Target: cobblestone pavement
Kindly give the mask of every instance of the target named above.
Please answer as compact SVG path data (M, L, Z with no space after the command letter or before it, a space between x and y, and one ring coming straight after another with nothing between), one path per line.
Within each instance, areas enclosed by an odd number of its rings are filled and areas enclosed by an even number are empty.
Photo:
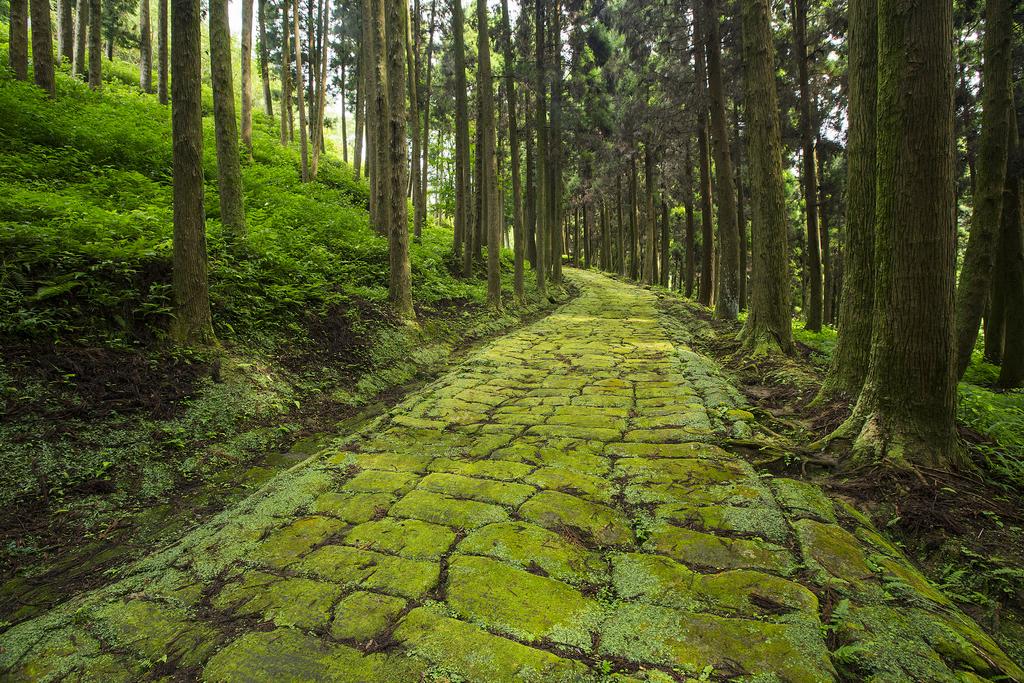
M760 474L727 447L729 436L749 437L753 418L712 361L688 349L657 312L654 293L594 274L572 272L583 293L551 316L484 346L453 371L411 396L370 427L276 478L265 488L170 547L139 561L108 587L88 594L0 635L0 677L10 680L409 681L646 681L725 680L810 682L844 680L909 681L1021 680L1022 673L985 634L921 576L860 514L805 483Z

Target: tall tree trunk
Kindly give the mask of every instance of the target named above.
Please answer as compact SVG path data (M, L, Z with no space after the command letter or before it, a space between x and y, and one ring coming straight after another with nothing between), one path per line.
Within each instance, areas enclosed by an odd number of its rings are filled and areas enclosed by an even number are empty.
M808 296L806 311L806 329L815 332L820 331L822 323L822 272L820 239L817 208L817 179L814 141L817 137L811 115L811 97L809 81L808 52L806 42L807 14L807 0L790 0L794 24L794 54L797 65L799 90L799 124L802 152L802 165L801 176L805 206L806 228L806 250L805 259Z
M616 194L617 228L616 232L617 236L617 272L620 277L626 277L626 260L625 231L623 217L623 203L622 180L621 174L616 174Z
M157 87L158 99L160 103L166 105L169 100L169 82L168 73L169 51L168 26L168 0L158 0L158 9L159 15L158 19L157 42L158 63L157 74ZM83 4L84 0L79 0L79 7Z
M55 74L52 30L49 0L30 0L33 68L36 85L46 91L51 97L55 96Z
M410 320L415 318L412 299L407 206L405 191L408 183L408 170L406 136L408 124L405 97L407 86L407 69L405 45L408 39L408 11L407 0L379 0L385 6L386 30L377 29L378 46L381 53L387 56L387 69L379 82L386 83L387 96L382 110L387 113L388 122L386 146L388 150L388 222L387 231L389 247L389 297L399 317Z
M659 280L661 285L667 288L669 284L670 271L671 267L670 260L670 248L671 242L669 212L668 205L666 199L663 193L661 200L661 237L660 241L661 247L660 253L661 259L661 266L659 272L660 277Z
M179 345L215 344L208 291L207 257L204 208L202 107L201 94L201 13L199 0L172 0L172 59L173 81L172 121L173 171L173 284L174 314L170 335Z
M514 69L516 64L513 53L512 38L508 6L508 0L502 0L502 20L504 44L504 75L508 116L510 164L513 198L514 273L513 286L516 302L525 302L524 279L524 255L525 249L523 223L519 131L516 105L517 99Z
M303 99L305 86L304 81L299 21L298 0L292 0L292 6L294 18L293 27L293 38L295 62L297 106L299 115L300 141L301 175L302 182L308 182L310 178L309 170L307 126L306 111Z
M143 92L152 93L152 45L150 19L150 0L140 0L140 12L139 16L140 30L140 87Z
M243 203L238 138L232 79L231 48L227 0L209 0L209 33L211 76L214 104L214 113L221 221L227 238L237 240L244 237L246 226Z
M699 4L703 0L694 0L694 38L693 42L695 73L697 84L697 119L698 151L702 222L702 246L698 301L701 305L710 306L713 297L715 269L714 261L713 195L711 182L709 129L708 114L709 108L703 27L704 15Z
M982 117L977 164L977 179L972 224L956 294L957 378L961 377L969 364L976 340L990 285L995 255L995 244L998 238L1007 162L1007 147L1009 116L1012 106L1010 71L1012 57L1013 3L1009 0L987 0L985 7L984 63L982 77Z
M327 65L329 57L329 51L328 18L330 14L330 0L325 0L320 16L319 32L321 36L320 40L319 75L319 85L317 89L316 120L314 124L314 141L311 173L312 179L317 177L320 156L325 150L325 136L324 125L326 101L327 79Z
M823 324L830 324L834 323L834 277L830 235L825 198L826 199L824 183L825 161L819 137L815 143L818 168L818 212L824 284Z
M685 294L687 298L692 298L693 294L695 275L695 238L693 166L691 155L691 143L688 139L685 150L685 170L686 186L684 190L686 219L685 238Z
M259 45L258 47L262 86L264 105L264 111L268 117L274 118L269 63L269 50L266 25L267 0L258 0L257 10L258 18Z
M28 0L10 0L9 62L16 78L20 80L28 80Z
M356 180L360 179L362 171L363 160L365 117L365 102L366 102L364 73L366 68L361 45L357 50L356 57L357 57L355 81L356 88L355 107L355 121L353 166Z
M743 143L741 132L738 103L734 103L735 159L735 178L737 194L737 222L739 237L739 310L746 310L748 293L747 283L748 275L748 255L747 224L745 212L745 202L743 176Z
M100 90L102 83L102 12L100 0L89 0L90 5L89 12L89 18L90 24L88 32L88 84L94 90Z
M253 0L242 0L241 19L242 23L240 44L241 103L241 141L248 154L252 155L252 118L253 98L252 75Z
M339 99L341 107L341 131L343 159L344 163L349 163L349 147L347 133L347 118L346 105L348 96L346 91L347 87L347 78L345 58L343 56L340 66L340 78L341 90Z
M739 233L736 214L737 204L729 139L721 60L721 44L719 22L720 10L718 0L704 0L707 20L706 32L706 42L712 141L716 178L716 200L718 219L718 264L717 293L715 299L715 316L729 320L736 320L739 309Z
M73 10L76 0L57 0L57 23L58 45L57 57L58 63L66 60L69 64L73 60L74 46L74 40L73 33L74 29Z
M454 253L455 257L462 260L462 272L465 277L469 277L472 271L469 208L471 200L469 189L470 167L469 116L468 112L465 45L464 33L465 17L460 0L452 0L452 29L454 53L455 97L455 227Z
M428 204L428 184L430 129L430 114L433 62L434 35L436 24L436 0L431 0L431 10L427 42L427 52L425 82L425 87L422 95L423 103L423 130L421 160L422 165L420 174L421 186L419 190L425 218Z
M878 82L875 306L870 360L866 380L851 417L839 429L837 435L858 433L853 447L854 463L881 461L896 468L921 464L939 468L957 467L965 463L956 445L955 418L954 252L952 3L947 0L908 3L903 0L880 0L878 4Z
M1003 263L1002 275L999 279L1004 300L1003 311L1003 334L1001 370L997 383L998 387L1009 389L1024 385L1024 236L1022 232L1021 175L1024 162L1021 152L1016 116L1011 116L1008 147L1011 155L1005 182L1006 189L1003 202L999 251L1006 256Z
M849 0L848 64L849 80L847 166L846 240L843 268L844 273L839 309L839 333L831 364L816 400L824 400L836 396L852 399L858 395L866 377L871 345L874 301L875 263L876 145L877 88L877 0Z
M553 75L551 90L551 133L548 137L550 158L549 163L550 188L551 192L548 204L550 224L552 228L553 242L551 251L552 263L552 281L559 285L562 281L562 256L564 252L562 232L556 228L562 224L564 210L562 201L563 189L561 107L563 85L562 78L561 53L560 0L552 0L551 10L550 33L553 48L551 52L551 71Z
M631 170L629 190L629 203L630 251L630 269L629 276L631 280L638 281L640 276L639 247L639 234L637 221L638 205L638 170L635 156L630 157Z
M644 151L645 179L645 212L646 216L645 225L645 237L646 243L643 275L645 284L652 285L658 283L657 270L657 251L656 247L658 218L655 209L657 203L655 199L656 189L655 166L654 155L648 143Z
M748 153L750 165L753 261L750 310L741 335L743 347L751 357L778 351L790 354L793 349L790 316L787 229L778 100L775 81L774 49L769 0L741 0L741 11L743 41L744 93L748 132Z
M421 191L421 134L419 109L420 71L418 44L419 40L417 29L415 41L412 34L412 23L411 18L407 23L410 29L406 38L406 58L409 65L408 79L409 101L409 110L412 152L410 160L411 171L410 176L412 199L414 207L414 238L418 243L421 239L422 231L426 218L426 207L423 201L425 197ZM421 20L417 11L417 23Z
M526 192L524 210L524 214L526 237L526 255L532 268L537 269L536 217L537 205L537 185L535 180L534 139L532 132L535 127L531 122L529 93L524 93L524 132L525 138L524 142L526 159Z
M75 16L74 43L72 66L72 73L81 80L87 80L87 55L89 16L90 0L77 0ZM13 64L15 45L15 6L20 2L23 10L27 4L23 0L14 0L11 4L12 19L10 41L11 59ZM163 24L165 47L166 48L167 35L166 0L162 0L164 7ZM166 104L166 98L160 102ZM16 73L16 77L24 79Z
M490 52L489 23L486 0L477 0L478 50L478 124L481 144L477 150L481 165L481 184L479 189L482 210L479 220L481 229L485 231L488 252L487 271L489 305L495 308L501 308L500 252L501 246L501 212L498 205L495 129L495 111Z
M537 290L543 296L546 292L546 274L548 263L548 232L555 230L549 226L550 219L547 207L550 201L548 187L546 87L545 20L545 0L533 0L535 15L535 40L536 60L535 71L536 83L535 87L536 107L535 118L536 140L536 222L535 229Z
M283 0L282 5L282 33L281 56L281 107L280 142L282 146L287 145L290 139L291 119L291 76L290 53L290 37L291 29L289 13L290 0Z

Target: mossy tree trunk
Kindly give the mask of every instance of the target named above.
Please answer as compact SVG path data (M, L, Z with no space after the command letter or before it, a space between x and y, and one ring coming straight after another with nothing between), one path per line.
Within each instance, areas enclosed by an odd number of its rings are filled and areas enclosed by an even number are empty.
M386 142L381 141L387 152L387 189L388 211L387 233L389 248L389 298L398 315L407 321L415 318L412 300L407 199L408 169L406 135L408 122L405 95L407 87L407 65L405 45L408 39L408 9L406 0L382 0L386 30L382 32L378 29L379 46L386 57L387 70L381 81L386 84L387 95L381 111L387 116Z
M952 3L948 0L878 0L878 87L875 302L870 359L866 380L851 416L835 435L856 434L853 456L854 463L881 461L896 468L920 464L944 469L966 464L956 444L954 412L955 391L954 290L955 244L953 174L953 102Z
M748 153L750 168L753 259L750 311L740 336L746 353L754 357L773 352L791 353L793 349L790 316L787 232L778 99L775 82L775 64L769 0L742 0L741 9L743 39L744 93L748 126Z
M548 137L549 147L549 186L550 192L548 204L552 240L551 259L551 271L553 283L560 284L562 280L562 257L564 250L562 232L559 228L563 222L563 195L562 114L563 72L561 61L561 19L560 0L551 0L550 15L551 67L550 72L552 76L551 93L551 133Z
M363 162L365 115L365 105L366 101L364 72L365 66L361 45L356 54L356 60L355 85L356 89L355 102L355 118L353 166L355 179L359 180L363 174L362 166Z
M629 278L634 281L638 281L640 273L639 256L639 240L637 220L638 202L638 177L637 162L635 156L630 156L629 204L630 256Z
M304 80L298 4L298 0L292 0L292 12L293 16L292 29L292 40L294 49L296 81L295 88L299 118L301 181L306 182L310 181L308 140L306 110L304 100Z
M976 168L977 178L972 223L956 293L957 378L962 376L968 365L977 339L979 327L988 297L995 257L995 246L998 239L1007 162L1008 123L1012 105L1010 74L1012 56L1013 4L1010 0L986 0L985 11L984 60L982 78L982 119Z
M620 277L625 277L626 273L626 261L625 230L623 218L623 198L621 174L616 174L616 236L617 240L616 259L616 271Z
M646 246L644 256L643 279L645 284L652 285L658 283L657 272L657 258L656 241L658 218L656 212L656 202L655 198L656 176L654 154L649 145L645 145L644 156L645 180L645 236Z
M9 63L16 79L23 80L28 80L28 12L28 0L11 0L10 5L9 50Z
M139 20L140 28L140 87L142 91L148 93L152 93L152 44L150 18L150 0L140 0Z
M735 147L735 175L737 206L737 220L739 244L739 252L738 271L739 275L738 288L738 307L741 312L748 309L748 255L747 224L745 208L745 198L743 178L743 142L741 131L738 103L734 102L733 112Z
M253 98L252 75L253 0L242 0L240 48L241 102L241 138L242 144L248 154L252 155L252 118Z
M479 189L482 210L479 219L481 229L485 232L488 255L487 261L488 303L493 308L501 308L500 252L501 243L502 213L498 204L496 155L495 110L490 51L489 21L486 0L477 0L478 43L477 108L478 116L477 125L480 132L480 145L477 150L481 166L481 183Z
M259 37L259 44L258 48L264 106L264 113L272 119L274 115L273 109L271 83L270 78L269 53L266 18L267 8L267 0L258 0L257 9L257 17Z
M34 78L36 85L48 93L51 97L55 96L55 75L52 26L49 0L30 0L32 49Z
M469 228L469 207L471 200L469 189L470 159L469 125L464 28L465 22L464 12L460 0L452 0L452 28L454 59L455 93L455 225L454 254L457 263L463 261L463 274L468 277L465 267L466 253L471 251Z
M157 91L159 103L166 105L169 100L169 81L168 74L169 52L168 21L168 0L158 0L157 43Z
M727 320L736 320L739 309L739 236L736 213L737 209L733 167L728 132L721 53L721 41L719 23L720 10L718 0L703 0L706 14L705 39L707 62L712 142L716 179L716 201L718 220L718 272L715 302L715 316Z
M172 0L172 55L173 93L172 110L173 162L173 287L174 313L171 334L176 343L183 345L203 345L215 343L208 291L207 260L204 207L202 106L201 89L201 13L199 0Z
M664 194L661 199L661 237L660 242L661 246L660 255L661 259L660 276L659 281L662 286L668 287L671 267L670 262L670 242L671 240L670 231L669 208Z
M420 73L418 42L418 30L414 41L412 29L411 15L406 23L409 28L405 41L406 59L408 66L408 78L410 131L412 152L410 156L410 188L414 210L413 231L416 242L421 240L422 230L426 217L426 208L422 201L425 197L420 191L421 180L420 175L422 168L420 161L421 147L421 133L419 111ZM420 21L417 1L417 23Z
M77 0L75 16L74 41L72 64L72 73L77 77L83 80L87 80L87 55L90 0ZM15 6L19 1L25 7L25 0L15 0L11 4L12 18L10 44L12 63L13 61L15 22L14 12ZM167 34L166 0L162 0L164 13L164 38L166 47ZM166 104L166 98L160 102Z
M996 386L1009 389L1022 386L1024 382L1024 235L1022 231L1022 219L1021 184L1024 165L1015 116L1011 116L1009 142L1010 161L1005 183L1006 188L1003 201L999 252L1002 257L997 282L1003 298L1002 319L1001 371Z
M57 34L58 44L56 58L58 64L66 60L69 64L73 58L74 45L73 32L74 28L73 11L75 0L58 0L56 4Z
M436 24L436 0L431 0L431 7L426 51L425 78L425 87L422 95L423 105L423 136L421 142L421 159L420 186L418 190L423 211L423 222L425 223L427 214L428 202L428 184L430 137L430 118L434 39Z
M513 201L514 273L513 282L514 297L519 302L525 301L524 280L524 257L525 253L520 162L520 147L517 108L517 90L515 82L515 68L516 62L514 56L508 6L508 0L502 0L501 9L501 16L503 33L505 96L508 114L510 164Z
M280 143L283 147L288 144L290 138L291 116L290 37L289 0L283 0L282 5L281 59L280 69L281 83L280 131Z
M697 302L708 307L712 303L714 288L714 240L712 192L710 164L709 117L709 102L704 34L704 13L701 6L702 0L694 0L693 56L696 82L697 133L702 222L701 269Z
M547 151L546 69L545 38L545 0L533 0L535 19L535 82L536 178L536 223L535 227L536 259L535 267L538 292L543 296L546 291L546 273L548 264L549 218L547 207L549 201Z
M229 30L227 0L209 0L209 33L211 76L214 104L214 116L217 158L220 217L226 238L236 240L245 236L246 226L243 202L237 126L236 120L232 78L230 34Z
M844 274L839 309L839 333L831 364L820 391L818 401L838 396L853 400L862 389L869 362L874 302L875 258L876 138L877 68L877 0L850 0L849 8L848 57L848 109L846 245L843 261Z
M693 294L695 275L695 239L693 166L691 156L691 142L687 140L684 160L685 170L684 207L686 214L686 220L684 244L685 252L684 260L685 266L685 294L687 298L692 298Z
M87 32L88 40L88 82L91 89L96 90L101 89L102 81L102 9L100 0L89 0L89 28Z

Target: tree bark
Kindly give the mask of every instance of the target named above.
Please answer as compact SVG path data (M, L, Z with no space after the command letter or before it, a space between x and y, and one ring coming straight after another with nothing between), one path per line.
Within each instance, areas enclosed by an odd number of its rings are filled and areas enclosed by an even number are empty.
M513 282L514 295L518 303L525 302L524 277L524 254L525 250L523 222L519 131L516 105L517 101L517 91L515 87L514 60L508 5L508 0L502 0L502 18L504 45L504 72L508 117L510 164L513 198L514 275Z
M173 272L172 281L175 313L170 334L179 345L215 344L208 291L207 258L205 230L202 144L201 59L200 0L172 0L173 47L172 56L173 82L172 121L173 137Z
M471 238L470 232L469 209L471 198L469 189L470 169L469 115L468 110L464 29L465 21L461 0L452 0L452 28L454 52L455 100L456 107L455 118L455 227L454 254L457 259L461 259L463 277L471 276L472 267Z
M386 73L380 76L379 84L386 84L387 95L380 110L387 115L386 141L388 170L388 215L387 230L389 249L389 297L398 315L407 320L415 319L411 286L411 268L408 243L409 237L406 195L408 165L406 140L407 120L405 93L407 86L407 69L405 44L408 39L408 8L406 0L374 0L383 5L382 25L377 28L377 44L382 55L386 55Z
M737 221L739 241L739 311L747 310L748 290L747 284L748 276L748 252L747 227L743 178L743 143L740 124L738 103L734 103L733 111L734 115L735 145L735 178L737 194Z
M214 114L218 175L218 186L221 220L226 239L238 240L244 237L246 229L245 215L243 203L238 138L232 79L231 52L227 0L209 0L209 33L211 76L214 104Z
M168 0L158 0L158 9L159 15L158 19L157 40L158 65L157 72L157 87L158 99L160 103L166 105L169 100L169 83L168 72L169 50L168 27ZM80 7L83 1L80 0Z
M273 118L274 114L273 109L269 62L269 52L266 23L267 0L258 0L257 10L258 18L259 45L258 47L262 86L264 105L264 111L268 117Z
M327 79L327 64L329 57L329 49L328 18L330 14L330 0L325 0L320 16L320 57L318 61L319 67L316 110L316 119L313 125L314 131L314 139L311 178L317 178L320 157L325 148L325 135L324 124L326 101Z
M616 174L616 194L617 228L616 232L617 236L617 272L620 277L626 277L626 261L625 230L623 218L623 203L622 180L621 174Z
M661 202L661 233L660 246L661 266L659 272L659 281L662 286L668 288L670 275L670 248L671 242L670 229L669 210L667 202L664 195L662 195Z
M354 174L357 181L361 178L363 161L365 117L365 81L364 74L366 66L361 45L356 52L357 59L355 81L356 87L355 110L354 151L353 160Z
M32 51L34 76L36 85L47 92L51 97L55 97L56 91L53 40L49 0L30 0Z
M629 216L630 238L630 267L629 278L635 282L639 280L640 273L639 254L639 241L637 220L638 186L638 173L635 155L630 157L631 169L629 191Z
M548 236L550 219L547 208L549 202L548 189L546 86L545 22L544 11L545 0L533 0L535 15L535 46L536 54L535 77L536 109L535 113L536 147L535 159L536 163L536 223L535 227L536 261L535 266L538 292L544 297L546 290L546 274L548 263Z
M970 361L977 337L990 286L995 256L995 245L998 238L1007 162L1007 147L1009 116L1012 106L1010 71L1012 56L1013 13L1011 0L987 0L985 7L984 63L982 77L982 119L976 168L977 178L972 223L956 293L957 378L962 377Z
M411 18L407 23L410 29L406 38L407 61L409 65L408 77L409 101L409 110L412 152L410 160L411 172L410 176L412 200L414 207L414 238L418 243L421 239L422 231L426 218L426 205L422 202L425 198L421 191L421 137L419 109L420 71L418 44L418 30L415 42L412 35L412 23ZM417 22L420 20L417 14Z
M1005 255L1000 283L1003 298L1003 329L1001 369L997 383L998 387L1008 389L1020 387L1024 382L1024 240L1021 199L1021 175L1024 168L1016 120L1014 115L1010 121L1009 150L1011 156L1005 183L1006 189L1003 201L999 253Z
M867 371L871 344L874 300L875 262L876 145L877 87L877 0L849 0L848 61L849 84L848 111L846 245L843 264L844 273L839 309L839 333L831 364L816 400L825 400L836 396L852 399L861 391Z
M73 33L74 29L73 8L75 4L75 0L58 0L57 5L57 26L58 42L57 61L59 63L65 60L70 63L73 59L74 47L74 38Z
M100 0L89 0L90 5L89 12L89 18L90 24L88 32L88 84L94 90L100 90L102 83L102 12Z
M23 80L28 80L28 0L11 0L10 5L9 63L16 79Z
M281 107L280 142L282 146L286 146L291 138L291 92L290 37L291 29L289 15L290 0L283 0L282 5L282 33L281 56Z
M423 100L423 136L421 142L422 146L421 171L420 175L421 185L419 190L424 213L424 222L426 217L428 202L428 174L429 168L430 112L433 65L433 58L434 36L436 24L436 0L431 0L431 11L428 34L425 84L425 88L422 96Z
M748 155L750 163L753 264L751 283L750 311L740 336L745 352L754 357L774 352L791 353L793 349L790 316L787 231L778 98L776 90L774 49L769 0L741 0L741 13L743 39L744 95L748 127Z
M853 448L853 463L882 462L895 468L920 464L943 469L967 464L956 444L954 405L956 394L954 320L954 255L952 3L947 0L878 0L878 82L875 306L870 360L866 380L852 415L835 434L858 433Z
M477 125L480 132L480 145L477 150L481 166L481 182L479 189L481 212L478 221L486 236L488 255L487 263L488 303L493 308L501 308L500 254L501 244L501 213L498 206L495 129L495 111L490 53L489 23L486 0L477 0L478 52L477 100L478 120Z
M89 16L89 0L77 0L75 17L74 44L72 66L72 73L81 80L87 80L87 55ZM10 46L12 61L14 57L15 25L14 13L16 4L20 3L24 9L25 4L24 0L14 0L11 4L12 17ZM167 38L166 0L161 0L164 4L164 24L163 24L165 47ZM166 104L166 98L161 102Z
M711 306L714 289L714 254L713 199L710 170L710 150L708 114L709 108L709 101L703 33L703 13L698 3L703 0L695 0L694 15L694 39L693 44L696 82L698 152L702 223L702 238L701 269L699 285L698 302L706 306Z
M657 265L657 229L658 219L655 209L657 203L655 199L656 186L654 155L648 143L644 151L645 177L645 239L646 243L644 257L644 269L643 276L645 285L653 285L658 282Z
M695 235L693 177L693 165L691 157L691 142L687 141L685 153L685 168L686 186L684 190L686 219L685 238L685 294L687 298L692 298L693 294L695 275Z
M292 0L292 6L294 18L293 25L293 38L295 62L297 106L299 115L300 137L301 178L302 182L308 182L310 178L309 170L307 125L306 112L304 101L304 80L298 6L298 0Z
M253 0L242 0L241 21L240 56L241 94L241 138L242 144L248 154L252 155L252 118L253 98L252 75Z
M140 89L146 93L152 93L152 44L150 18L150 0L140 0Z
M818 209L818 220L822 258L822 264L824 281L822 319L823 324L832 324L834 320L834 277L829 226L827 218L825 189L824 184L825 162L819 137L815 143L818 171L817 175L818 181L817 195Z

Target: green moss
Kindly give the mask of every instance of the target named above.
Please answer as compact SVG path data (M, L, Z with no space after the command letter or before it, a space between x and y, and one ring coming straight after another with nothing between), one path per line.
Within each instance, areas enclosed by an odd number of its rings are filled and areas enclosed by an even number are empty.
M332 607L343 591L332 584L301 578L283 578L257 571L247 571L234 581L227 583L213 600L213 604L217 609L228 610L240 616L254 616L282 627L295 627L311 629L326 625L330 619Z
M499 506L468 500L460 500L421 490L413 490L391 508L390 514L397 517L411 518L449 526L456 528L472 529L490 523L508 521L508 513Z
M523 518L546 528L558 531L567 530L600 546L619 546L633 544L633 535L628 521L622 513L613 508L581 499L564 493L552 491L542 491L525 503L520 509L519 513Z
M436 559L447 551L455 541L456 535L447 527L412 519L400 519L386 518L378 521L369 521L355 527L345 535L345 543L361 548L395 554L414 559Z
M837 521L832 502L821 490L818 486L809 483L791 479L781 478L771 479L770 484L780 504L796 518L810 518L833 524Z
M347 596L338 603L330 629L332 637L342 640L369 641L382 633L390 626L406 607L406 601L397 597L362 591L357 591Z
M613 496L612 484L605 478L561 467L545 467L537 469L523 480L541 489L560 491L606 504L611 504Z
M429 468L430 472L445 472L470 476L478 476L509 481L519 479L532 471L533 466L516 461L496 460L479 460L469 461L440 457L431 462Z
M645 483L649 482L668 483L679 486L688 485L694 488L745 479L751 476L741 464L735 461L712 461L701 459L679 458L622 458L615 463L615 474L628 478L635 483Z
M607 569L600 555L568 540L556 533L535 525L522 522L508 522L488 525L469 534L456 548L459 553L490 556L514 566L545 574L553 578L572 584L600 583L606 577Z
M456 498L463 498L514 507L519 505L535 492L534 487L523 484L476 478L447 473L431 473L418 484L420 489L432 491Z
M527 434L550 438L565 438L600 441L606 441L617 440L621 435L621 431L614 429L602 427L585 427L565 425L546 424L531 427L527 430Z
M523 641L532 642L542 638L586 651L590 649L592 641L591 631L595 631L602 617L602 610L596 602L585 597L575 589L559 581L510 567L498 561L479 557L459 556L452 559L449 566L447 602L461 617Z
M113 601L103 605L92 613L93 624L104 640L133 652L139 659L153 663L166 657L184 668L195 666L206 660L215 648L221 633L207 625L196 621L192 615L182 609L165 606L139 599L123 601Z
M346 546L328 545L316 550L293 568L297 571L322 578L348 588L360 588L378 590L382 592L412 599L421 598L436 586L441 571L437 563L402 558Z
M347 526L344 522L328 517L314 516L299 519L272 534L260 544L253 557L255 561L273 567L284 567L296 562L311 549L344 530Z
M837 525L821 523L808 519L794 521L793 527L800 542L805 561L821 567L832 576L855 584L873 577L874 573L867 563L865 555L857 540L854 536Z
M365 470L358 473L343 486L343 491L354 492L380 492L400 495L413 487L419 478L416 474L398 471L370 470Z
M331 492L323 494L317 498L312 507L313 512L326 514L350 523L356 524L365 522L380 516L380 512L386 512L396 498L390 493L337 493Z
M789 527L781 513L773 507L740 507L725 505L696 506L685 504L660 505L655 512L655 517L692 529L711 532L725 532L760 537L776 543L784 543L788 535Z
M752 569L787 574L795 569L795 561L786 548L755 539L741 539L725 538L674 526L661 522L656 525L643 545L644 550L667 555L692 567L720 569Z

